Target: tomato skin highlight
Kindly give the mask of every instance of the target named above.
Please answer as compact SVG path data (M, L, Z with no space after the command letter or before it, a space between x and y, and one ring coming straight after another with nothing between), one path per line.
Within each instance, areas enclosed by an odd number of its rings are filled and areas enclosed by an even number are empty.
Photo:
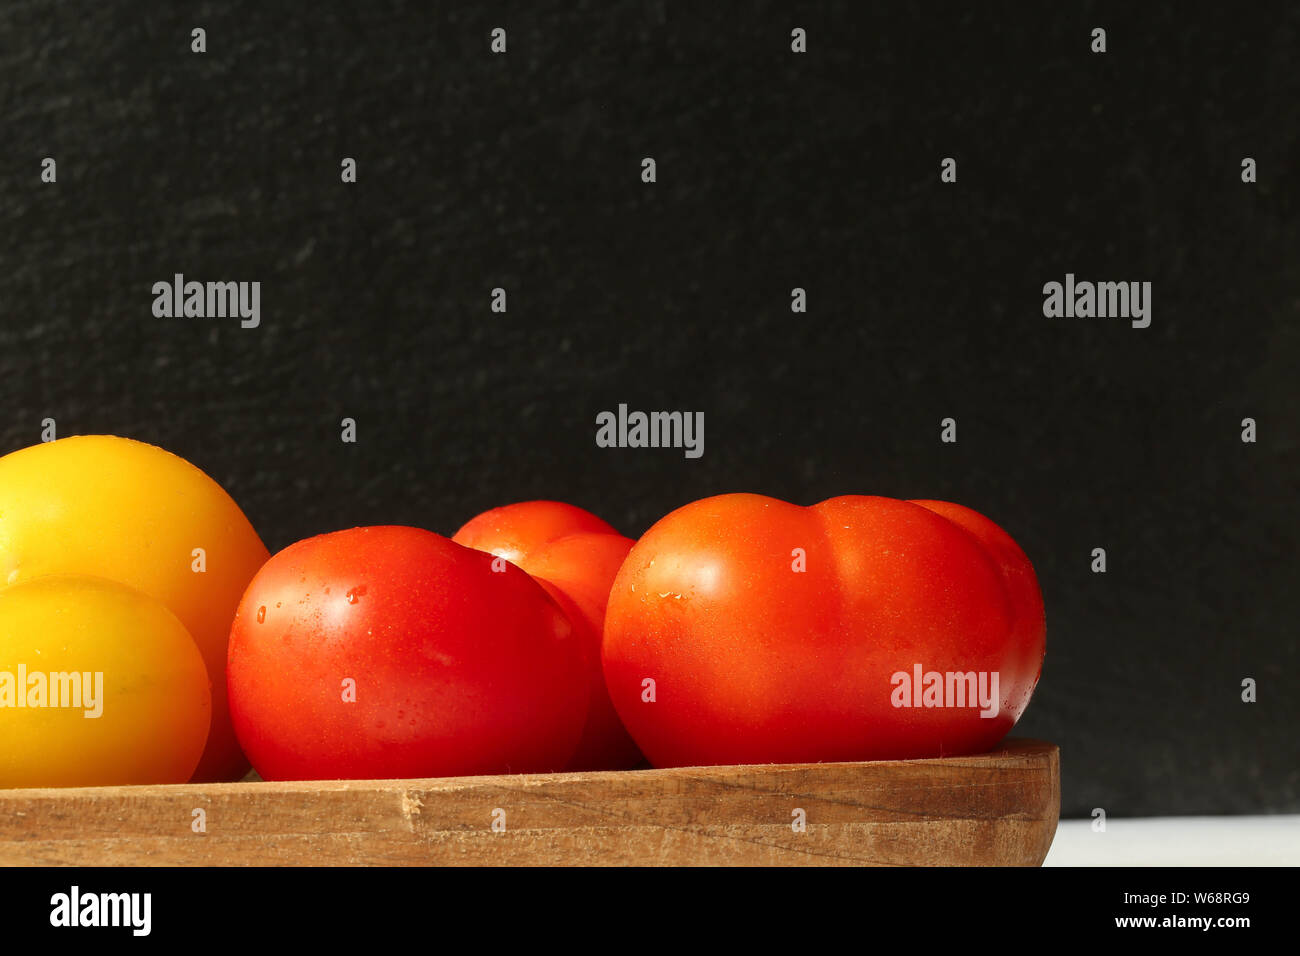
M236 734L257 771L266 779L391 778L551 771L562 769L577 747L586 717L586 667L582 649L566 616L540 586L515 566L493 571L491 556L420 529L383 525L336 532L300 541L271 558L249 585L236 614L230 639L229 690ZM347 701L347 680L355 681L355 701Z
M470 520L453 537L453 541L508 559L538 581L564 610L584 646L589 676L589 706L583 737L567 768L571 770L626 769L640 764L644 758L620 721L607 692L599 654L610 586L634 542L591 513L562 502L529 501L491 509Z
M629 732L655 766L897 759L979 752L994 746L1018 719L1038 678L1044 634L1032 626L1023 593L1010 588L1006 563L977 535L931 507L887 498L848 495L805 508L760 495L736 494L703 499L676 510L654 525L632 549L611 590L601 652L611 699ZM926 672L998 672L997 716L981 717L978 708L894 706L894 674L913 674L917 664ZM654 702L643 699L646 679L654 682Z
M582 533L618 535L616 529L588 511L563 502L544 500L536 500L501 506L481 513L464 524L451 539L460 544L497 555L517 564L528 555L534 555L547 545L559 538Z

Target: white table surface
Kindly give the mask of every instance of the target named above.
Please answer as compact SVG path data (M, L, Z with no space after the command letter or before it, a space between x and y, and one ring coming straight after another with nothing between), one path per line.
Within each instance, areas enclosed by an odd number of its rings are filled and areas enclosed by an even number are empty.
M1105 832L1094 832L1092 820L1061 820L1044 866L1300 866L1300 815L1273 815L1269 816L1240 816L1107 819Z

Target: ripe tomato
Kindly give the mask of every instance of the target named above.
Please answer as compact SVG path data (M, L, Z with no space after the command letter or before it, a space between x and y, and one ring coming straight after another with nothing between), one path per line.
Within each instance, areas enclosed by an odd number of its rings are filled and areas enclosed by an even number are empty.
M238 747L227 711L225 668L230 619L247 584L270 555L240 508L217 483L194 465L156 446L113 436L74 436L25 448L0 458L0 587L54 573L90 575L119 581L163 603L189 631L203 656L212 686L212 728L194 780L238 780L247 773L248 764Z
M139 591L99 577L51 574L0 589L0 787L44 787L184 783L193 773L208 738L212 710L208 673L198 647L178 618L161 603Z
M600 661L600 645L610 587L634 541L618 534L611 526L585 510L554 501L532 501L491 509L470 520L452 537L455 542L500 556L517 565L539 582L566 612L587 652L589 675L589 708L583 738L567 769L577 770L622 769L641 763L642 755L624 728L609 698Z
M803 762L906 758L985 751L1001 740L1023 711L1041 671L1046 636L1041 598L1031 564L1007 534L982 515L956 505L854 496L835 498L807 508L756 495L734 494L697 501L661 518L632 549L611 590L603 644L604 667L613 704L642 750L656 766L758 762Z
M272 557L253 580L238 607L231 633L228 675L232 717L240 741L259 774L268 779L416 777L562 770L579 743L587 708L585 660L566 616L540 586L512 564L494 571L491 556L420 529L386 526L345 530L300 541Z

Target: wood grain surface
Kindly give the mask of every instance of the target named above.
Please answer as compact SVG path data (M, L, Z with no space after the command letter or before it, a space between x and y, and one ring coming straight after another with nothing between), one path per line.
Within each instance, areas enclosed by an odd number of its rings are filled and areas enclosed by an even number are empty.
M314 781L0 791L0 865L1040 865L1056 830L1060 802L1058 749L1050 743L1012 738L990 754L913 761L743 766L375 781ZM792 827L799 809L807 816L803 833ZM202 810L206 831L195 832L196 810Z

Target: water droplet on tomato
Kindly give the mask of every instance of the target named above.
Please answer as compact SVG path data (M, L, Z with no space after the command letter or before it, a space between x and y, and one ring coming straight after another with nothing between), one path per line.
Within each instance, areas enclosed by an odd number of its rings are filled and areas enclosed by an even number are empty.
M365 586L358 586L348 591L346 595L349 604L356 604L361 596L365 594L367 590Z
M266 606L260 606L257 612L257 618L256 616L257 623L264 623L265 619L266 611Z

